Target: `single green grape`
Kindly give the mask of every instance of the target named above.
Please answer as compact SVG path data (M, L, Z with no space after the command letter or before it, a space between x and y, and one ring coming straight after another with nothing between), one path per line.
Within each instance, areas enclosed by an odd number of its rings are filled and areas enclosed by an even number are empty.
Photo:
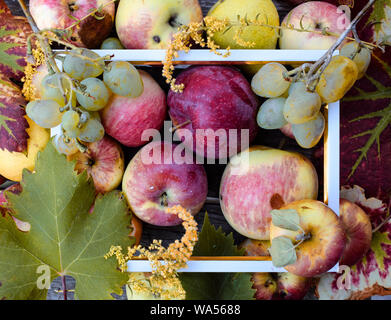
M353 61L356 65L358 69L358 75L357 79L361 79L365 74L370 64L371 60L371 50L364 46L359 47L361 46L355 41L351 41L346 44L342 47L340 51L340 55L347 57L353 60Z
M113 92L118 95L123 96L134 98L140 96L143 92L143 82L139 73L137 69L131 64L127 62L123 61L113 61L108 66L108 70L104 72L103 78L105 83L109 88Z
M53 100L35 100L28 103L26 107L26 113L30 119L31 119L38 125L44 128L53 128L57 126L61 123L62 115L60 111L61 106L57 102Z
M80 118L79 113L73 110L68 110L70 111L67 111L63 114L61 126L66 133L68 137L73 138L77 138L79 135L81 130L78 127L80 120Z
M90 50L86 49L75 49L70 51L70 54L67 54L64 60L63 65L64 70L68 75L74 79L78 80L82 80L86 78L97 77L103 73L104 67L104 61L94 62L71 54L78 54L86 57L92 59L97 59L101 57L98 54Z
M105 133L104 128L100 121L98 119L90 118L83 126L80 133L78 137L81 141L88 142L94 142L98 141L102 139Z
M53 139L52 141L54 146L59 153L67 155L67 156L72 155L78 152L79 150L76 143L75 139L67 139L64 135L60 134L62 135L56 135Z
M76 106L76 96L75 92L70 90L70 84L64 77L64 73L55 73L53 74L49 74L44 77L42 81L40 89L40 93L41 99L48 100L55 100L61 107L65 106L67 100L72 99L72 106ZM60 85L62 85L63 91L66 96L66 100L60 88Z
M110 49L124 49L124 47L118 38L113 37L109 37L103 41L101 45L101 49L109 50Z
M292 124L292 132L297 142L301 147L306 148L311 148L315 146L319 141L323 135L325 128L325 119L322 113L319 113L316 118L307 122L300 124Z
M265 101L261 106L257 115L257 122L260 127L266 129L278 129L284 126L287 122L283 115L283 111L286 100L285 98L272 98Z
M253 91L258 95L262 97L269 98L279 97L285 93L288 89L290 85L290 81L285 78L283 74L287 72L287 69L282 64L273 62L265 65L259 69L252 79L251 86Z
M99 79L95 78L88 78L81 81L81 85L85 86L85 94L77 93L77 99L81 106L85 109L89 111L97 111L103 109L106 105L109 99L110 95L109 91L105 85L104 82Z
M298 82L292 89L285 103L283 113L285 118L287 122L294 124L298 124L306 122L315 118L318 114L321 108L321 100L319 95L315 92L311 92L306 89L304 82Z

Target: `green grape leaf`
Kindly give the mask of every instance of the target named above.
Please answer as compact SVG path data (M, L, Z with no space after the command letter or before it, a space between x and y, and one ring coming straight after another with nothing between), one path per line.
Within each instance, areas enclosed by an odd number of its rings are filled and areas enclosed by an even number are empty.
M26 18L12 15L5 3L4 0L0 0L0 73L9 78L19 81L21 80L24 74L24 68L27 64L25 59L27 50L27 38L32 32L30 25L28 23Z
M271 245L270 249L270 253L272 258L273 265L276 267L284 267L291 264L295 263L297 259L296 252L294 246L292 242L289 238L282 236L273 239Z
M74 163L66 160L65 156L58 154L50 142L44 151L38 154L35 171L31 173L25 170L23 174L22 191L19 195L8 193L8 199L12 212L16 218L31 224L30 232L20 232L9 215L0 219L0 298L13 299L41 299L46 297L46 289L38 285L40 274L36 271L41 265L50 272L50 281L59 276L70 275L76 280L75 296L80 299L112 299L111 293L121 293L121 288L127 281L127 274L117 271L115 259L104 260L104 256L112 245L128 246L132 244L128 236L129 232L130 218L128 207L120 192L113 191L95 199L95 189L92 181L88 179L85 172L79 175L74 170ZM88 212L94 204L93 213Z
M296 209L282 209L280 210L273 210L271 211L272 221L273 225L274 225L281 228L286 229L293 231L296 231L300 229L300 218Z
M25 117L25 110L23 106L25 105L25 99L24 99L20 89L16 85L0 74L0 149L4 149L13 152L24 152L27 148L27 141L29 137L26 131L28 127L28 123Z
M249 300L254 298L255 291L252 287L251 274L245 273L181 273L179 274L182 285L186 292L186 299L191 300ZM202 229L199 235L199 239L193 251L193 256L244 256L244 249L238 249L234 242L232 233L225 235L221 228L216 229L210 222L206 212Z
M391 9L391 4L390 0L376 0L373 6L373 9L367 21L367 24L371 24L374 31L374 40L379 43L390 45L391 43L391 35L389 29L389 21L390 17L386 15Z

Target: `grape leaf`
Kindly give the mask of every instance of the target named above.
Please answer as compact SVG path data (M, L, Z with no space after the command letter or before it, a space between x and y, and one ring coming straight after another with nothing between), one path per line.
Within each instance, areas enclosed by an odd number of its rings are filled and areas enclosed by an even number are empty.
M317 294L321 300L338 299L365 299L374 295L384 295L391 294L391 222L387 222L377 231L373 235L370 249L364 257L355 265L350 269L350 288L347 286L346 279L343 287L338 288L337 283L342 274L329 273L322 276L317 286ZM356 186L353 188L349 188L347 193L346 190L341 193L346 199L356 203L366 211L370 217L373 226L378 226L381 221L388 215L389 206L376 198L366 199L363 189Z
M125 284L128 277L116 269L116 261L112 259L105 260L104 256L113 244L126 247L132 244L128 237L130 221L129 211L121 192L113 191L97 198L91 215L89 211L95 200L95 189L92 181L87 179L86 172L79 175L74 171L74 163L67 161L65 157L57 153L50 142L44 151L38 155L34 174L24 170L22 185L22 191L19 195L8 193L7 197L14 215L19 219L30 223L31 227L29 232L18 231L10 215L0 218L0 287L0 296L9 299L41 299L46 297L46 289L39 290L37 286L37 267L46 265L50 272L50 279L66 275L72 276L76 281L75 296L80 299L112 299L111 292L121 293L121 286Z
M0 149L5 149L11 152L24 152L27 147L27 141L29 137L26 131L28 124L25 118L25 109L21 106L25 106L25 101L20 90L16 85L0 74Z
M27 50L27 38L32 32L30 25L28 23L26 18L18 16L13 16L10 12L4 1L5 0L0 0L0 73L9 78L20 81L24 74L24 68L27 64L25 59Z
M357 82L355 88L343 99L341 107L341 184L356 184L362 186L366 191L368 195L383 198L387 198L391 189L391 171L388 169L391 165L391 66L391 48L388 47L384 55L379 52L373 54L371 65L367 73L366 77Z
M376 0L373 6L373 9L367 23L371 25L372 30L373 28L374 33L373 37L376 42L389 45L391 44L391 0Z
M251 274L245 273L180 273L180 278L182 285L186 292L186 299L191 300L249 300L254 298L255 291L252 287ZM210 222L206 212L202 229L199 235L199 239L193 251L193 256L243 256L244 250L240 250L235 246L232 233L225 235L221 228L216 229Z

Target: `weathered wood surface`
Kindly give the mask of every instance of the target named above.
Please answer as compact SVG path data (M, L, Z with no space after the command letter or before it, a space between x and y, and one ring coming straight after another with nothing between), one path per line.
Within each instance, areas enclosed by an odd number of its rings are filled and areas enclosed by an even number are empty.
M182 226L162 228L144 224L143 236L141 243L146 246L154 239L161 239L167 244L181 237L183 233ZM260 144L272 147L279 147L287 150L302 151L293 140L284 137L279 131L269 131L261 130L255 140L255 144ZM226 222L219 205L210 204L206 204L196 218L197 221L201 227L205 211L207 211L212 223L216 226L221 226L226 233L233 232L236 243L240 243L244 238L233 230ZM220 180L225 166L217 164L215 165L205 165L208 177L209 187L209 197L218 197ZM53 282L52 287L48 295L48 299L62 299L62 295L55 292L61 288L61 283L58 279ZM275 0L274 2L278 9L282 19L291 7L286 1ZM24 15L19 7L17 0L5 0L14 15ZM210 8L218 0L200 0L205 16ZM315 158L313 152L310 150L305 152L306 156L310 158L314 162L319 164L318 167L321 168L321 160ZM136 149L125 149L127 161L135 154ZM72 278L68 278L67 285L68 289L74 289L75 284ZM160 70L155 71L156 78L160 76ZM159 81L164 87L165 85L163 81ZM69 298L73 297L71 292ZM123 299L124 296L118 298Z

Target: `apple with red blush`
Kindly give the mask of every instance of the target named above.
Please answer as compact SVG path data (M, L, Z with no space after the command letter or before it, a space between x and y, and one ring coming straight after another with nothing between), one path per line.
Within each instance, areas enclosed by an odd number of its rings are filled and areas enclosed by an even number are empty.
M72 32L69 38L70 42L80 47L95 48L99 48L104 39L110 34L114 23L115 5L112 1L108 0L30 0L29 5L30 12L40 30L49 29L65 29L73 25ZM88 15L94 10L100 8L102 9L94 15ZM82 21L76 25L77 19ZM87 16L89 17L81 19Z
M203 17L201 7L198 0L125 0L121 0L118 6L116 18L116 30L119 38L124 46L129 49L166 49L171 41L173 34L177 32L178 28L183 25L187 25L192 22L201 22Z
M272 222L270 226L271 255L273 260L273 264L278 267L283 267L289 272L301 277L313 277L325 273L337 264L341 257L344 251L346 242L346 235L342 224L337 214L326 205L319 201L311 199L305 199L290 203L282 207L276 212L272 213ZM289 258L284 262L281 258Z
M161 226L171 226L178 225L183 221L176 215L167 213L167 208L177 205L180 205L189 211L194 215L198 213L202 207L206 199L208 188L207 178L205 170L201 165L195 163L193 154L186 152L182 145L175 145L169 142L153 141L142 148L131 160L126 169L123 179L122 188L132 212L141 220L150 224Z
M268 240L270 236L271 210L281 208L284 204L303 199L316 199L318 191L318 178L316 170L310 161L301 154L260 146L253 146L241 153L231 158L223 174L220 186L220 206L227 221L237 232L251 239Z
M86 144L87 148L86 152L78 152L72 155L68 156L68 159L76 162L75 169L80 173L84 171L87 171L88 176L92 178L97 192L100 193L105 193L113 190L120 185L124 171L124 156L120 144L113 139L105 135L100 141Z
M105 108L101 113L102 122L106 133L124 145L130 147L137 147L145 144L149 141L143 140L143 134L145 130L152 129L160 130L163 125L167 110L166 103L166 94L155 80L146 71L139 70L144 86L144 91L139 97L135 98L126 97L112 94Z
M346 13L334 5L323 1L309 1L299 5L290 11L286 16L281 24L282 28L280 34L279 44L281 49L314 50L329 49L335 42L340 34L344 32L350 24L350 20ZM290 29L299 29L303 28L308 31L304 32ZM337 35L338 36L325 35L324 31Z
M220 158L227 158L248 147L257 134L256 116L259 106L258 100L245 77L236 69L223 66L198 66L189 68L181 73L177 78L176 83L184 85L183 92L175 92L171 90L168 95L167 101L169 108L169 115L176 129L175 133L183 142L186 147L194 152L199 156L210 159Z
M339 264L351 266L360 261L371 247L372 235L372 227L370 219L364 210L354 203L344 199L340 199L340 219L346 234L346 245Z

